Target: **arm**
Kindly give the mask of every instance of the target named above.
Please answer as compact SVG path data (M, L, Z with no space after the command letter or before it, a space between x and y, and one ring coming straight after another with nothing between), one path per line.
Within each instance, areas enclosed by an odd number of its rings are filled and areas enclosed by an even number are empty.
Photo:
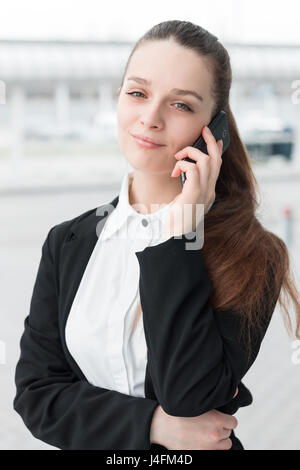
M21 352L15 373L16 393L13 404L14 409L22 418L27 427L35 437L51 445L64 450L94 449L150 449L150 430L153 414L158 404L155 400L132 396L115 391L93 386L85 380L80 380L67 363L62 347L58 324L58 301L55 286L54 268L48 242L54 226L50 231L42 248L42 254L30 306L30 313L24 320L25 328L20 342Z
M211 291L211 283L205 265L201 249L189 250L184 247L187 241L183 235L182 238L170 238L159 245L147 247L142 251L136 253L140 267L140 294L143 313L145 336L148 348L148 366L156 396L164 411L170 415L190 417L196 416L221 406L231 401L241 380L253 363L258 353L263 336L259 335L256 331L252 331L253 351L252 358L248 361L245 345L238 341L239 325L239 318L230 311L214 312L209 302ZM276 302L275 301L266 314L266 329Z

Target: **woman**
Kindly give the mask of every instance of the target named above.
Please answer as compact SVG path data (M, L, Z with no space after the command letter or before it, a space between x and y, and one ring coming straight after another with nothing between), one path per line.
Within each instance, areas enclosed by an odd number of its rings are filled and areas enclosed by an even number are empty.
M278 299L285 310L290 325L289 314L279 295L283 288L294 302L297 322L295 335L299 339L300 317L299 296L291 276L287 247L282 240L264 228L256 218L256 184L246 149L241 140L228 102L232 78L229 55L217 38L199 26L183 21L166 21L155 26L138 41L129 57L118 93L118 127L121 150L134 171L124 176L120 193L111 203L86 212L51 228L42 248L42 255L30 307L21 341L21 354L16 369L16 394L13 406L35 437L62 449L187 449L235 450L244 448L233 432L238 423L233 415L239 407L251 405L252 395L241 381L255 360ZM205 129L217 112L224 109L229 117L230 147L222 154L222 146ZM199 247L186 248L192 235L198 234L205 220L204 241ZM207 144L208 156L191 146L201 132ZM159 143L155 146L143 143L134 134ZM179 174L185 171L187 179L182 190ZM187 218L183 208L190 205L193 210ZM192 90L191 95L174 89ZM181 160L188 155L195 163Z

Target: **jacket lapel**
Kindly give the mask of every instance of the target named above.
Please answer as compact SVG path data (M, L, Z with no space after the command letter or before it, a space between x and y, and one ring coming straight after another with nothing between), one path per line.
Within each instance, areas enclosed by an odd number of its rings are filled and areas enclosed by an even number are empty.
M59 270L58 268L59 277L58 281L59 285L59 327L63 350L68 361L72 368L81 378L85 378L82 372L68 350L66 343L65 332L65 327L70 310L84 272L99 236L104 226L108 216L118 204L119 195L108 204L103 205L89 211L76 218L69 228L61 247L59 259Z
M119 195L108 204L101 206L88 212L83 214L70 226L62 246L59 263L59 286L60 291L59 300L59 323L60 333L64 353L69 364L76 374L82 379L87 380L79 367L67 348L65 336L65 328L67 319L75 296L84 272L99 236L104 226L108 216L118 204ZM154 391L151 377L150 377L147 363L145 375L145 382L144 387L145 397L156 400L157 399Z

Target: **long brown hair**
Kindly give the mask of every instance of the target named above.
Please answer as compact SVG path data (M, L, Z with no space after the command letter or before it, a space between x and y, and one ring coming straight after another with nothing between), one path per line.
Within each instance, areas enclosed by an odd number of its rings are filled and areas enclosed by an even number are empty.
M222 165L216 185L216 197L215 202L205 217L203 254L213 287L210 302L214 310L229 310L241 316L241 335L246 333L249 353L251 344L250 333L252 328L262 329L264 323L269 320L277 300L285 312L284 320L288 333L292 336L292 325L287 300L291 299L294 305L296 318L295 336L300 339L300 298L291 269L288 250L282 239L262 226L255 214L259 204L257 199L258 185L251 167L251 161L247 150L241 139L236 122L229 104L229 97L232 80L232 71L228 52L215 36L200 26L187 21L172 20L163 22L156 25L137 41L128 59L121 83L121 88L131 58L138 47L149 41L173 39L180 45L196 52L204 59L213 76L212 93L215 104L211 118L220 110L224 109L227 113L229 122L230 144L222 156ZM141 313L140 304L133 324L136 325Z

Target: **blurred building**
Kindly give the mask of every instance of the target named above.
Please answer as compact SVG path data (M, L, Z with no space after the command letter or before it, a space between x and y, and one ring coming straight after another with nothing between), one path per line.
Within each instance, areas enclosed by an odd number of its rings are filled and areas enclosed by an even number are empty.
M81 145L99 148L100 144L115 145L117 140L116 103L117 98L116 91L119 86L126 62L133 46L132 42L65 41L0 40L0 81L2 85L2 98L0 102L0 156L18 160L34 151L34 146L38 144L38 156L55 150L54 143L64 150L64 145L71 145L73 149ZM262 160L279 154L289 161L293 158L297 135L299 135L299 116L300 102L297 107L291 96L295 93L295 81L300 78L300 46L225 44L230 54L233 71L233 84L231 92L231 103L241 133L252 157L258 160Z

